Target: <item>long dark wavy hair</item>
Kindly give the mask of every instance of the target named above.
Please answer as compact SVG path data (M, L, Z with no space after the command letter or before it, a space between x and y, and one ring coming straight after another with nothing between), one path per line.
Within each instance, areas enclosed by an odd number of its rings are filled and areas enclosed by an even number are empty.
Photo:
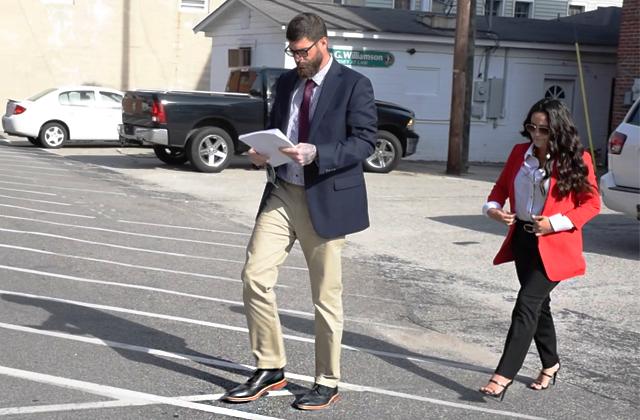
M534 104L529 111L523 123L522 135L532 141L531 136L524 127L527 124L531 123L531 118L534 113L539 112L546 114L549 122L550 132L550 140L548 146L548 152L550 156L545 165L545 180L550 177L554 161L557 169L557 191L561 197L567 196L570 192L578 193L592 191L592 187L589 183L587 178L588 170L583 160L583 153L584 149L579 139L578 132L569 110L561 101L554 99L542 99Z

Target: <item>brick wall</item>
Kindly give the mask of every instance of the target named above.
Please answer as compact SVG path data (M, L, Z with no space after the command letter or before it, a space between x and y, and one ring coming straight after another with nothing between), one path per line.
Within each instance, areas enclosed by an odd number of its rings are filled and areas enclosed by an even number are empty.
M635 79L640 77L640 0L623 0L622 18L619 37L618 52L617 51L618 59L615 92L613 101L612 122L611 130L616 127L624 117L629 108L629 105L624 105L623 101L625 92L629 92Z

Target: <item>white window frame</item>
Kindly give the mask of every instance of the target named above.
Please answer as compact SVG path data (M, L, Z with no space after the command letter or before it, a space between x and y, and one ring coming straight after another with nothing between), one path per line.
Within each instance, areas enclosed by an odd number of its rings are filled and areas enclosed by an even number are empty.
M532 0L514 0L513 7L513 16L515 17L516 2L529 3L530 5L529 14L528 18L534 18L535 14L533 13L535 13L534 8L535 10L535 2Z

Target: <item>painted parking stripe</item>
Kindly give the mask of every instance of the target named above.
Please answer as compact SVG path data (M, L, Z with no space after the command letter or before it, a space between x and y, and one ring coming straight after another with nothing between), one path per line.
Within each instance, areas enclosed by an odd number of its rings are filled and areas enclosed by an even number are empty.
M244 264L245 260L236 260L212 257L201 256L163 251L142 248L130 247L122 245L92 241L71 237L40 232L18 230L12 229L0 228L0 231L23 234L30 235L47 237L72 241L89 244L133 251L173 256L183 258L225 262L239 264ZM288 269L304 271L308 271L307 267L283 266L278 267L282 269Z
M0 323L0 328L70 340L84 343L136 351L157 356L183 360L188 360L213 366L218 366L222 368L228 368L250 372L257 368L254 366L225 361L217 359L171 352L123 343L77 335L44 330L5 323ZM340 382L338 386L344 390L359 392L366 392L398 398L424 402L468 410L532 420L544 420L544 418L502 410L489 409L466 404L452 402L374 387L366 386L344 382ZM286 372L286 378L311 383L316 382L314 377L290 372Z
M5 248L37 253L59 257L77 259L121 266L131 268L169 273L218 280L237 283L242 283L242 280L223 276L213 275L169 269L125 263L121 262L73 255L59 253L37 249L0 243L0 247ZM283 288L288 288L289 286L277 284L276 287Z
M108 195L129 196L125 193L115 192L109 191L105 191L102 189L86 189L70 187L54 186L48 185L42 188L53 189L59 189L63 190L85 192L96 193L101 195L110 194ZM4 184L8 184L24 186L25 184L21 182L4 181L0 181L0 183ZM31 186L38 187L38 184L28 184Z
M9 218L17 220L21 220L58 226L70 227L80 229L90 230L134 236L183 242L202 244L225 247L246 249L246 245L240 245L215 242L190 239L184 238L155 235L118 230L96 227L92 226L78 225L64 223L32 218L4 215L0 215L0 217Z
M67 378L50 375L31 371L16 369L4 366L0 366L0 374L4 375L56 386L78 390L106 397L121 399L129 399L156 403L186 408L238 418L257 420L269 420L278 418L259 415L231 409L192 402L143 392L120 388Z
M167 228L189 230L206 232L219 233L234 235L251 236L251 233L246 233L227 231L218 230L201 228L182 226L176 225L160 224L144 222L123 220L117 220L117 222L130 224L134 224L146 226L151 226Z
M23 171L9 170L0 169L0 173L3 173L2 178L10 178L23 179L33 181L34 177L32 172L27 171ZM42 171L38 171L38 176L41 177L53 178L54 177L58 180L65 178L72 179L77 182L78 177L75 173L67 175L68 174L55 174ZM30 169L27 163L25 166ZM92 179L96 180L96 178L92 178Z
M0 187L0 190L12 191L16 192L20 192L33 194L42 195L53 196L57 196L57 194L53 193L29 190L19 189L10 188Z
M139 406L153 405L158 403L146 401L120 399L112 401L103 401L83 403L77 403L46 405L0 408L0 416L7 415L45 413L71 411L88 410L106 408L117 408ZM217 401L225 394L219 393L217 394L202 394L186 396L172 397L170 398L186 401L196 402L199 401ZM278 390L276 391L271 391L263 397L269 398L286 396L290 397L296 395L286 390Z
M120 282L114 282L60 274L25 268L5 265L0 264L0 269L62 279L79 282L104 285L125 288L143 290L159 293L196 299L211 301L237 307L244 307L244 302L207 296L199 295L173 290L140 285ZM370 319L362 319L351 317L345 317L346 321L389 328L417 331L422 331L419 328L397 325L374 321ZM290 309L282 308L278 308L278 312L283 313L302 316L313 319L315 315L313 313Z
M0 204L0 206L9 208L13 208L27 211L32 212L51 214L62 215L71 217L86 218L95 219L95 216L82 215L78 214L59 212L49 211L19 206L4 204Z
M65 172L69 172L69 169L65 168L57 168L50 166L35 166L29 165L29 169L37 170L39 169L52 171ZM12 167L24 169L26 165L22 164L23 165L17 164L9 164L3 163L2 166L6 168L7 167ZM0 160L9 160L13 161L13 157L12 159L6 159L0 158Z
M62 303L95 309L128 314L152 318L172 321L236 332L248 333L247 327L240 327L189 318L118 307L64 299L18 292L4 290L0 290L0 294L11 295ZM439 359L434 361L427 358L411 356L393 352L380 351L361 347L342 344L341 348L349 351L365 353L388 358L398 359L422 363L433 363L471 370L480 370L475 366L457 362L453 362ZM315 344L315 339L287 334L283 334L283 339L311 344ZM490 372L489 370L482 370L483 373Z
M18 200L34 202L41 203L57 205L66 206L71 206L71 204L67 203L43 200L33 199L23 197L19 197L0 194L0 198L5 198Z

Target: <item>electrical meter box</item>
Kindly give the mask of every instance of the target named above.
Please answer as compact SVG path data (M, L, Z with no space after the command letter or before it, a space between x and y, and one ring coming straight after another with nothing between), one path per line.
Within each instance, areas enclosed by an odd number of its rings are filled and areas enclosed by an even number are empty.
M486 103L486 118L500 118L502 112L503 104L504 79L491 78L485 81L479 81L475 82L474 87L473 98L474 102L482 102Z

